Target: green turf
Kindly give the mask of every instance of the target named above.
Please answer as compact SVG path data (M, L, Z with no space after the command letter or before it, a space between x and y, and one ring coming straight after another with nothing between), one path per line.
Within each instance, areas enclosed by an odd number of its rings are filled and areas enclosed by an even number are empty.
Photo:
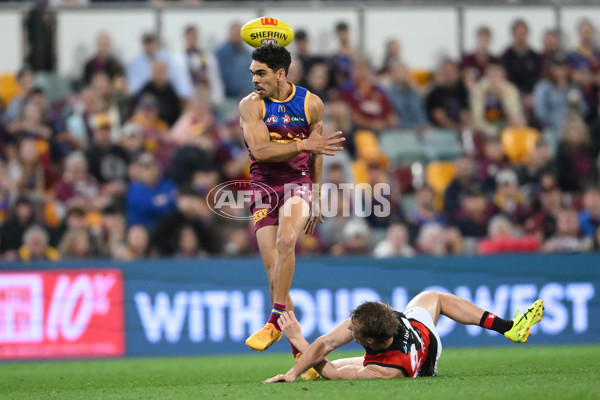
M384 381L320 381L262 385L260 381L288 369L291 364L291 356L282 354L257 353L240 356L195 357L52 362L24 362L0 364L0 399L36 399L40 398L73 399L274 399L282 400L301 399L357 399L368 400L391 399L541 399L600 399L600 346L538 346L520 345L506 348L445 349L439 364L440 376L433 378L403 379ZM337 358L356 354L340 353Z

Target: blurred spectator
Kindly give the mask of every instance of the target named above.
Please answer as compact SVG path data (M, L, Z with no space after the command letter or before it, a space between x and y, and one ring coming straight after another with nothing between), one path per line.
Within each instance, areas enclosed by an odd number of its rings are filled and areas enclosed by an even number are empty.
M126 197L126 212L128 225L141 225L149 229L153 228L160 218L168 214L176 208L176 186L174 182L167 178L163 177L161 169L157 161L153 155L149 153L144 153L130 169L131 173L131 183L129 186Z
M54 247L58 247L65 233L70 230L88 230L86 218L86 211L80 207L72 207L67 210L66 215L61 221L60 225L50 230L50 245ZM88 234L93 234L90 230Z
M96 53L85 63L83 73L83 81L86 85L90 85L93 75L100 72L106 73L111 80L117 76L121 76L124 72L122 63L113 55L111 53L111 47L112 45L110 36L106 33L103 32L98 35L96 41Z
M3 122L7 125L17 120L23 111L28 93L33 89L35 75L31 67L25 64L17 73L17 82L19 89L19 93L13 97L7 106L3 116Z
M181 107L178 96L173 87L169 82L168 77L168 66L164 61L157 60L152 63L152 70L150 79L139 91L132 102L137 105L142 97L149 94L154 96L158 102L159 117L163 120L170 126L174 124L181 112Z
M402 63L401 46L399 40L395 39L388 39L385 44L385 49L384 58L381 66L377 72L377 75L380 75L384 77L392 72L392 67L393 65Z
M488 203L482 191L477 186L473 186L466 191L461 201L461 209L458 217L453 220L451 224L456 227L464 238L471 238L480 239L486 236L488 223L492 214L491 208Z
M458 131L470 125L470 117L468 107L468 94L464 86L460 80L458 69L455 63L450 60L445 60L435 74L435 83L425 100L425 105L429 121L436 127L444 128Z
M516 174L511 168L500 170L496 177L496 191L494 197L494 204L500 212L510 219L513 223L518 224L522 223L528 215L528 210L524 199L519 190L519 182Z
M145 258L149 256L149 236L147 228L144 225L131 225L127 231L126 236L126 242L120 245L114 246L112 253L112 258L124 261L130 261L142 258Z
M56 42L56 21L53 10L48 6L48 2L43 1L33 3L32 7L26 14L24 23L26 32L26 38L27 42L24 47L26 60L29 65L36 71L53 71L55 66Z
M461 207L461 199L476 181L473 157L463 154L456 158L455 162L456 172L456 176L445 190L443 204L444 211L449 219L455 218Z
M176 92L179 98L188 98L191 94L193 89L188 78L179 73L178 69L174 67L169 54L159 48L158 38L152 33L145 33L142 37L142 52L129 62L126 68L126 77L130 92L135 94L140 92L143 87L151 80L153 65L156 61L162 61L166 66L168 76L168 80Z
M592 240L581 237L579 223L577 213L574 209L561 209L557 216L556 234L546 241L543 245L542 249L544 252L559 253L566 253L581 252L590 250L592 245Z
M223 81L225 92L225 98L233 100L238 100L252 92L254 89L251 76L248 69L252 60L250 52L244 43L240 35L241 24L236 23L230 26L228 41L219 47L215 54L220 70L220 75Z
M595 38L595 29L590 20L584 19L579 24L578 30L579 40L579 44L575 51L569 52L568 59L572 72L572 76L574 81L581 85L586 101L589 106L591 111L595 112L599 104L598 99L598 84L600 68L600 49L597 48L594 42Z
M199 241L195 231L193 227L188 225L183 225L176 236L177 242L177 249L174 255L179 258L195 258L207 255L201 250L199 246Z
M287 80L295 84L300 84L304 76L304 72L301 62L296 59L292 59L286 76Z
M465 84L469 89L484 75L485 71L490 63L498 63L498 58L491 54L489 48L491 43L492 37L490 29L486 26L482 26L477 29L476 36L476 44L475 51L472 53L463 55L460 64L460 68L462 72Z
M25 197L21 196L16 201L11 213L2 225L0 225L0 254L4 254L8 259L15 258L16 252L22 244L22 239L24 234L27 229L36 223L35 211L32 202Z
M129 156L125 149L118 145L111 143L111 134L112 122L110 118L107 114L97 114L93 119L92 124L94 129L93 142L88 148L85 154L89 168L90 174L101 184L120 184L121 187L126 180L128 172Z
M417 250L419 254L433 256L442 256L452 254L459 254L462 250L462 246L460 232L455 228L445 228L439 224L434 223L424 224L419 233L417 240Z
M519 181L522 187L524 186L528 191L535 190L539 185L542 176L546 174L554 175L556 171L554 160L552 160L550 149L546 141L541 137L537 142L526 163L516 166L516 170Z
M546 240L556 233L556 222L558 214L562 207L562 193L555 180L545 175L540 180L540 192L539 196L540 206L540 210L532 214L525 222L523 226L526 232L531 234L535 234L541 241Z
M1 226L6 220L10 214L12 201L16 194L16 189L13 185L8 182L5 165L0 157L0 233L1 231ZM1 249L0 251L0 259L1 257ZM0 238L1 241L1 235Z
M162 256L172 256L177 254L180 244L180 239L178 232L185 227L190 228L193 232L197 250L202 252L203 254L210 253L214 254L218 243L213 240L215 236L205 218L203 208L207 208L205 202L198 193L190 189L184 189L179 194L176 201L176 209L165 215L159 220L151 236L151 246Z
M371 230L365 220L355 217L348 220L345 224L342 231L342 242L333 246L331 249L332 255L368 255L371 250L371 244L370 240L372 236Z
M408 232L405 225L396 223L391 225L387 230L385 240L381 241L375 248L373 253L376 258L392 257L396 257L400 256L405 257L413 257L416 253L415 249L409 245Z
M411 81L408 68L403 63L395 63L388 66L389 72L391 75L391 86L388 90L387 93L399 120L400 127L404 129L424 129L428 124L423 99Z
M224 91L223 82L220 73L220 68L216 57L211 53L205 50L200 46L198 30L195 26L189 25L184 30L184 35L185 41L184 52L174 55L174 65L177 69L183 81L186 76L190 78L188 84L194 88L205 87L210 90L212 104L217 105L223 102L224 96ZM194 94L192 90L186 97L190 97Z
M92 141L93 135L92 117L97 113L101 111L101 98L99 93L95 90L90 88L85 88L80 94L74 107L74 113L66 119L66 125L72 141L76 148L82 149L87 148Z
M478 253L483 254L509 253L524 252L534 252L540 250L540 241L534 236L518 236L517 230L512 224L509 219L502 215L497 215L492 218L488 226L488 238L480 241L478 247Z
M44 201L46 185L46 175L44 167L40 161L38 149L35 140L29 139L23 139L19 146L19 154L18 158L10 161L8 166L10 173L10 179L14 181L18 193L25 196L36 204L40 204Z
M305 75L300 82L301 87L306 85L306 78L309 72L313 67L314 65L325 62L324 57L311 55L310 50L310 45L309 38L305 30L300 29L296 31L294 39L294 43L296 47L296 53L294 59L300 62ZM327 87L328 82L326 81L325 87Z
M312 65L309 70L305 70L305 82L302 84L311 92L318 96L324 101L328 101L329 95L328 89L329 83L329 70L327 64L323 62L319 62Z
M525 125L525 121L517 88L505 79L505 71L501 64L491 63L486 68L484 78L479 81L473 88L470 94L471 98L471 109L474 126L475 129L489 136L498 136L506 127L516 127Z
M412 210L408 214L407 219L411 240L414 241L423 225L430 223L436 223L441 225L445 225L445 219L435 208L434 204L435 194L432 188L426 185L424 185L417 190L415 194L415 204Z
M327 248L332 249L336 246L339 246L343 241L343 231L344 227L348 221L348 217L354 214L351 192L343 189L337 186L337 190L329 190L324 193L321 202L321 209L325 223L323 224L317 224L317 229L319 230L319 234ZM327 214L325 211L331 211Z
M84 229L69 229L64 235L58 248L59 251L63 259L89 259L98 257L100 255L93 245L88 232Z
M355 55L355 52L350 43L350 32L348 24L344 22L340 22L336 24L335 29L336 36L338 43L338 47L331 58L331 70L332 78L329 82L335 87L345 87L351 80L353 60Z
M58 213L64 215L64 210L70 207L78 206L86 210L98 210L103 208L110 199L100 195L100 187L98 182L93 176L88 173L88 168L87 161L83 153L79 152L73 152L65 159L65 169L60 180L54 186L54 196L57 202Z
M597 154L594 154L594 149L591 148L587 128L581 119L573 119L565 124L560 141L556 158L558 175L558 183L562 190L568 192L582 192L584 188L590 185L597 185L598 181L598 168L596 164L596 160Z
M486 193L494 192L496 189L496 177L499 171L509 167L510 163L507 158L504 152L503 146L499 137L488 137L485 142L483 158L481 160L478 165L478 171L477 175L479 183L481 184L482 190Z
M23 235L23 244L18 251L18 257L20 261L57 261L61 258L59 252L54 248L48 245L49 238L47 232L38 225L33 225L27 229Z
M529 29L527 24L523 19L518 19L512 25L511 31L513 40L511 45L506 49L501 58L503 64L506 70L509 80L514 83L523 96L525 109L530 109L532 105L531 96L535 83L539 80L542 70L541 60L539 55L535 51L531 49L528 43L528 39Z
M244 257L253 256L257 253L252 247L250 240L250 236L247 229L242 228L238 228L231 232L228 237L221 254L230 257Z
M595 233L600 225L600 190L596 187L591 187L585 190L583 201L583 210L579 212L578 216L581 233L585 238L594 239Z
M351 119L358 129L364 129L378 131L392 128L397 126L398 122L397 118L384 90L376 84L371 65L368 60L363 59L356 62L352 69L352 83L348 85L348 89L343 90L341 94L342 99L348 103L351 109Z
M100 246L103 253L111 256L111 258L125 247L126 222L123 214L120 209L113 204L110 204L102 210L102 220L99 229L101 236Z
M112 81L105 72L98 72L93 74L91 79L90 88L96 92L100 97L103 112L107 114L113 123L113 127L111 133L111 141L115 142L119 140L121 136L120 128L123 122L127 117L130 112L130 99L127 93L119 87L118 82L123 80L122 76Z
M550 61L558 57L562 57L563 53L560 36L558 30L554 29L548 29L544 34L542 42L542 46L543 48L541 56L542 60L542 71L545 71L549 67Z
M29 98L26 102L19 118L8 126L8 130L12 137L12 141L18 141L24 138L36 139L43 142L48 143L52 135L52 131L49 126L46 125L44 119L44 110L33 99ZM30 94L30 97L36 90L35 88Z
M548 60L547 67L544 79L538 82L534 89L534 111L537 118L544 128L549 128L557 132L561 129L568 118L569 114L583 116L587 115L588 111L588 107L580 87L577 83L571 81L569 75L569 70L565 56L558 55Z
M172 128L169 135L176 144L181 145L185 145L192 141L196 136L204 136L208 142L212 142L216 140L218 135L217 128L218 121L212 108L208 96L198 91L190 100L185 110L181 115Z

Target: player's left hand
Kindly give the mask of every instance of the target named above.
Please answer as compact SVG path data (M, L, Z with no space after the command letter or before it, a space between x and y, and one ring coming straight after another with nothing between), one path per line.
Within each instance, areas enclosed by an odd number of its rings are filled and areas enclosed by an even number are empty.
M286 382L294 382L295 378L289 375L285 374L280 374L273 377L262 382L263 383L267 383Z
M317 222L324 223L321 213L320 206L320 199L316 200L313 200L312 205L312 215L307 222L304 229L306 234L313 235L316 227Z

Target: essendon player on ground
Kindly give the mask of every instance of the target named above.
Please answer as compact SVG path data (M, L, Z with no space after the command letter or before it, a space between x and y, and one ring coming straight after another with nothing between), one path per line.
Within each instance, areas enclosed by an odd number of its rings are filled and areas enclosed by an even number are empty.
M324 107L320 98L288 81L286 76L292 58L284 47L269 44L256 49L252 55L253 60L250 66L255 91L240 102L240 119L246 144L251 158L252 197L251 211L254 217L256 234L260 252L266 269L273 306L271 316L263 328L248 338L246 344L254 350L261 351L280 339L281 333L277 321L282 312L294 309L289 293L295 268L295 244L302 231L312 235L317 221L322 222L318 201L312 202L311 198L320 199L312 191L312 184L321 184L322 154L331 155L342 149L342 132L337 132L329 136L321 136ZM297 350L292 348L293 354L297 356ZM291 187L295 187L291 192L285 191Z
M438 376L437 363L442 351L442 346L436 327L440 315L444 315L457 322L468 325L477 325L503 334L508 339L518 343L527 341L531 326L540 321L543 314L543 303L538 299L526 312L511 321L503 319L478 307L471 303L452 294L428 291L420 294L411 300L403 313L394 310L388 305L378 302L366 302L352 311L350 319L342 323L330 333L319 338L311 346L302 336L300 326L292 312L285 313L278 321L285 336L304 354L286 374L278 375L265 381L265 383L294 381L305 371L313 366L324 378L333 380L348 379L372 379L429 376ZM337 360L330 362L325 358L331 351L353 340L362 345L366 352L365 356Z

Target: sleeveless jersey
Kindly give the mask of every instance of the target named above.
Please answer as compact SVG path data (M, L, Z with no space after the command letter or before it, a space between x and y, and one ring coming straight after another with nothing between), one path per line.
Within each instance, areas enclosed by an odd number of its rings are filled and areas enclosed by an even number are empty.
M286 99L281 101L270 98L263 99L263 119L268 129L271 141L283 143L306 139L308 135L308 127L311 122L308 112L308 101L310 93L307 89L292 84L292 94ZM283 162L257 162L246 144L251 161L250 172L252 181L258 181L274 183L284 183L292 181L296 177L309 174L309 154L304 152L294 156Z
M363 366L371 364L394 368L402 370L407 377L430 376L435 375L434 371L437 351L437 340L427 327L420 322L414 319L407 319L401 312L396 312L400 323L399 330L392 343L388 348L377 351L365 347L366 353L364 359Z

